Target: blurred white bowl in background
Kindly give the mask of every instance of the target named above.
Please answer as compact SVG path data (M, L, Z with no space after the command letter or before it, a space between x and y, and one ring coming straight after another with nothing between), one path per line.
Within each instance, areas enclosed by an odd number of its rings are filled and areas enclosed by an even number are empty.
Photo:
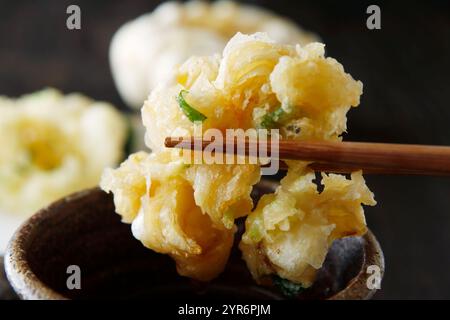
M303 30L291 20L279 16L272 12L253 5L238 4L230 1L219 1L210 3L195 0L184 3L169 1L158 6L153 12L147 13L125 24L117 31L112 40L110 48L110 63L113 77L118 90L123 99L130 107L140 108L152 89L161 83L169 81L174 73L173 68L193 55L208 56L222 51L229 39L238 32L250 34L257 32L264 32L277 42L289 44L299 44L303 45L318 40L317 36Z

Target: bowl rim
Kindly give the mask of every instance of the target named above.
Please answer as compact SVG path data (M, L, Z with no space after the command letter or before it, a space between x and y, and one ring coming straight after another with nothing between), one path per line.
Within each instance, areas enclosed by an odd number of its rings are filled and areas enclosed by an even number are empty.
M54 215L56 211L55 209L68 202L77 200L84 197L92 192L101 190L97 187L76 192L58 200L39 210L33 215L22 223L20 227L17 229L8 243L4 258L4 262L7 278L16 293L21 299L30 300L68 300L68 298L54 290L41 281L33 271L28 262L26 248L29 243L33 241L33 229L47 219Z
M32 269L28 262L26 248L28 244L34 240L33 231L37 226L53 216L57 210L53 210L68 202L76 201L94 192L103 192L99 187L95 187L74 193L54 202L40 210L25 221L15 232L8 244L4 258L4 264L7 278L15 292L21 299L30 300L69 300L69 298L51 288L39 279ZM385 261L382 249L378 241L369 228L366 233L361 237L364 241L363 259L361 267L357 275L351 279L344 289L329 297L328 300L366 300L372 298L378 289L369 289L366 283L368 276L367 267L371 265L379 265L381 278L383 280L385 269ZM262 187L274 186L274 183L262 181Z
M370 300L379 289L371 289L367 286L367 282L369 275L367 272L369 266L374 265L378 266L380 269L380 280L384 279L385 263L384 254L378 241L369 228L366 233L361 237L364 239L363 262L359 272L356 276L351 279L345 288L328 298L328 300Z

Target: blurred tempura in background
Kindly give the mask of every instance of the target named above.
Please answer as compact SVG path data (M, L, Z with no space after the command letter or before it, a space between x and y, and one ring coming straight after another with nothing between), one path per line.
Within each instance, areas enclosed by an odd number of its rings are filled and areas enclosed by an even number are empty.
M124 146L128 133L126 119L111 104L104 102L97 102L81 94L64 95L55 89L47 89L15 99L1 96L0 97L0 253L4 251L8 239L23 220L44 206L70 193L97 185L102 171L105 167L117 165L124 156Z

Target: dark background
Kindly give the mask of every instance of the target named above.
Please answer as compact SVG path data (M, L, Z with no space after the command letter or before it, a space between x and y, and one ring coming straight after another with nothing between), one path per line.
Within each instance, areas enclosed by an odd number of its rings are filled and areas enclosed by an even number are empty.
M252 1L293 19L307 29L317 32L327 45L327 53L341 62L349 73L364 83L364 92L360 108L350 111L346 140L374 141L450 145L450 90L449 86L450 58L450 1L388 1L278 1ZM46 86L53 86L67 92L80 91L94 98L111 101L122 109L126 109L113 85L108 62L108 48L111 37L121 24L155 7L158 1L139 0L69 1L12 1L0 0L0 93L14 96L41 89ZM379 205L365 210L368 224L380 241L386 257L386 272L381 291L375 297L388 299L397 298L450 298L450 178L427 177L367 176L368 184L375 194ZM66 9L69 4L79 4L82 12L82 31L70 31L66 29ZM377 4L381 7L382 29L371 31L366 28L366 9L369 4Z

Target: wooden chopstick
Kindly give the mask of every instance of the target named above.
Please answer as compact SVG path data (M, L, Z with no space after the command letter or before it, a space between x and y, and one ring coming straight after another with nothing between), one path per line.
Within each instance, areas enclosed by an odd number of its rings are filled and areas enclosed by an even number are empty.
M450 175L450 147L444 146L416 145L356 142L334 142L283 140L279 140L279 153L278 158L271 154L270 143L245 139L242 155L248 155L251 147L261 147L266 149L269 157L275 159L312 161L311 168L318 171L347 173L362 169L365 173L384 174L444 175ZM212 142L195 137L168 137L165 141L166 147L188 149L192 150L198 147L202 150ZM224 152L228 152L226 144L237 146L237 139L233 140L224 140L223 145ZM238 150L234 149L232 153L236 154Z

